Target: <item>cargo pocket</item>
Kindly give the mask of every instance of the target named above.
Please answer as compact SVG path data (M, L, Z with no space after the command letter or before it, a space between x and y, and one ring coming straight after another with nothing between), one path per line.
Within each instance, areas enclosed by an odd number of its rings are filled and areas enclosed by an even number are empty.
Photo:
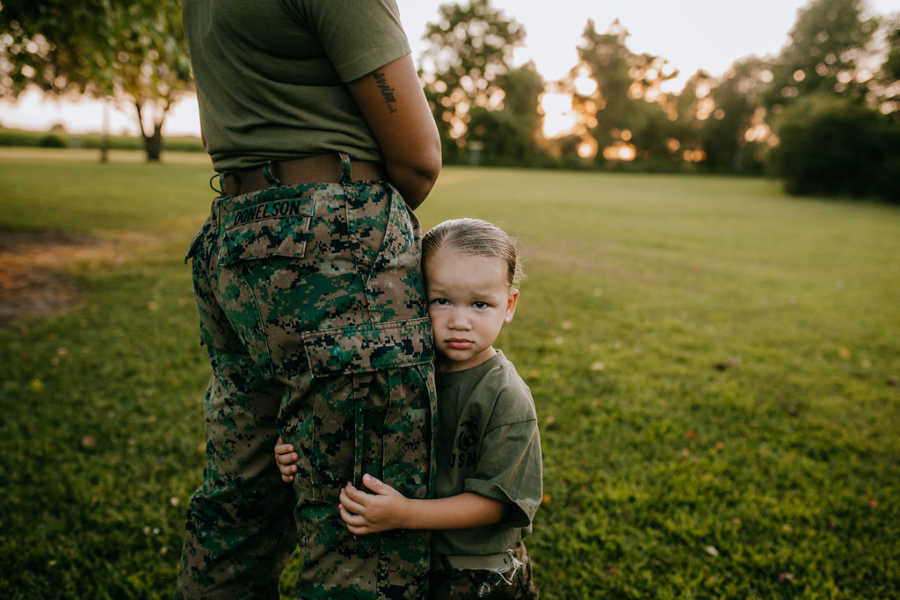
M355 374L431 363L433 359L433 344L430 317L422 317L414 319L362 324L302 333L303 343L310 368L314 377L324 377L343 374Z
M399 489L406 493L409 476L402 472L398 479L392 468L382 469L384 447L392 445L390 439L400 432L407 442L419 436L424 442L427 410L409 410L404 405L392 409L391 404L417 404L417 398L404 394L404 375L419 378L416 366L432 363L433 347L430 319L425 317L409 320L362 324L303 333L302 339L311 373L318 393L313 401L315 418L301 443L310 459L312 473L310 489L301 489L298 495L311 497L319 501L332 502L331 489L336 494L343 482L350 480L359 488L364 469L391 484L400 483ZM419 461L411 467L416 472L428 469ZM388 456L391 467L398 461Z
M315 204L312 198L294 198L288 200L274 199L230 211L222 216L223 226L216 252L216 293L229 321L258 368L267 374L288 368L285 363L305 362L299 335L285 328L282 323L285 307L292 307L298 273L310 243L310 225Z

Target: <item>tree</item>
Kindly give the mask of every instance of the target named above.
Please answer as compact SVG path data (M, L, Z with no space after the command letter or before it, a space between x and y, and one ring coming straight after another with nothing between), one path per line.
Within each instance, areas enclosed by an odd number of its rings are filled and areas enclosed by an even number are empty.
M14 96L33 84L45 92L57 95L69 93L87 94L98 98L111 97L125 98L134 108L148 161L158 160L161 152L162 128L169 110L176 99L191 86L190 65L182 27L180 3L176 0L73 0L64 2L60 0L5 0L0 7L0 28L6 32L0 36L0 55L3 59L2 87Z
M432 108L441 137L445 160L452 162L465 147L471 112L475 107L496 111L502 107L505 94L497 78L509 72L514 49L522 44L526 34L522 26L491 6L490 0L471 0L466 6L456 3L443 4L439 8L439 21L427 25L425 37L431 46L423 53L421 76L424 82L426 96Z
M704 70L698 70L687 80L681 92L673 98L672 105L675 111L676 119L672 124L672 134L675 141L673 145L674 151L691 152L700 152L703 146L703 129L706 121L713 112L714 102L710 95L716 84L716 79Z
M894 16L893 21L888 23L886 38L888 46L888 52L882 67L882 73L885 80L894 83L900 81L900 14Z
M666 140L670 135L671 119L665 107L667 98L661 89L662 83L678 75L665 59L651 54L637 54L628 49L626 42L629 32L616 20L604 34L597 32L593 21L589 19L582 35L582 43L578 46L579 62L571 71L565 86L573 95L573 105L580 120L579 125L586 142L596 144L596 160L603 161L603 150L624 144L634 148L632 156L644 159L657 158L668 154Z
M900 120L900 12L884 20L884 38L886 46L886 54L877 77L875 94L876 100L882 113L891 115L895 120Z
M845 95L856 100L862 100L866 91L865 83L872 76L860 68L860 60L865 56L877 26L877 19L862 19L863 0L812 0L809 4L799 11L797 20L790 33L790 40L773 64L773 79L771 87L765 97L766 106L777 110L792 103L798 98L815 93Z
M541 117L539 113L539 99L544 87L544 80L536 70L533 63L529 62L521 67L509 71L497 77L497 86L504 91L503 107L498 110L491 110L482 106L476 106L470 112L467 140L470 145L480 145L482 156L481 162L492 164L531 164L539 155L536 137L541 124Z
M813 0L799 12L788 43L774 62L772 85L765 97L765 105L771 109L768 118L781 141L770 156L774 171L783 178L787 189L794 193L873 195L894 199L900 194L900 179L895 175L900 169L900 128L895 116L880 114L874 107L891 112L894 105L892 94L898 93L894 81L887 81L892 69L892 29L887 32L887 57L880 76L873 61L877 55L873 42L880 20L876 18L863 18L864 0Z
M750 57L735 62L711 90L711 110L706 116L701 134L706 166L713 169L735 172L761 172L762 160L757 149L763 137L757 140L752 134L748 140L748 131L755 120L761 124L764 111L761 107L761 100L772 79L771 66L764 60L754 57Z

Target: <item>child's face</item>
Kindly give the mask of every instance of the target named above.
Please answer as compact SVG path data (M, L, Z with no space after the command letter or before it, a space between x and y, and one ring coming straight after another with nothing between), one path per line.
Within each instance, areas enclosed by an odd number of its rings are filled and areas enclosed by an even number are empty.
M492 346L504 323L512 320L519 292L507 284L507 265L503 259L495 257L474 256L462 253L451 245L445 245L435 250L425 262L425 273L428 293L429 307L439 359L438 365L441 370L454 371L474 367L491 358L495 353Z

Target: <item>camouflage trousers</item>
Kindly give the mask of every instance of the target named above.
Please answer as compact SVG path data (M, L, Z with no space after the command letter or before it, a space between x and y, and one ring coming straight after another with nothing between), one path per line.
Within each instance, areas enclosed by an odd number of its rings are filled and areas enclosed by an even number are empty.
M398 192L386 182L352 182L348 158L342 155L341 182L267 188L253 193L215 199L210 216L191 246L194 290L200 318L202 341L208 350L212 374L205 397L206 461L202 484L190 500L176 598L278 598L278 576L299 542L304 561L297 592L301 598L422 598L426 593L429 558L428 533L403 531L357 537L348 532L337 511L339 489L349 480L360 486L363 472L375 475L411 498L426 498L433 488L433 443L435 405L432 337L419 262L419 228ZM281 482L272 452L278 436L296 448L300 459L293 485Z
M430 600L470 600L479 599L502 600L537 600L539 596L533 577L532 566L523 542L519 542L511 551L518 563L517 567L502 574L488 570L478 570L446 568L439 564L430 572Z

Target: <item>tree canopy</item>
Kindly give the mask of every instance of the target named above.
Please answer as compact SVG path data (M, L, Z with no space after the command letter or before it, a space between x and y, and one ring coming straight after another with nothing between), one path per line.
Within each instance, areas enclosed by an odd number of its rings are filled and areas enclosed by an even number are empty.
M797 20L789 34L790 41L772 63L773 81L765 100L767 106L775 108L789 105L798 98L815 93L847 95L860 100L865 94L866 84L873 76L861 67L861 61L871 50L869 46L878 25L877 18L863 18L863 0L812 0L799 11Z
M4 0L0 9L0 49L3 59L3 73L0 85L14 96L32 84L50 94L82 93L98 97L124 98L133 106L149 160L158 160L161 148L161 132L167 114L175 100L191 87L190 64L181 23L181 9L179 0L132 0L125 2L110 0L41 0Z
M573 106L578 115L580 132L586 145L582 145L582 156L595 155L597 161L624 156L620 150L625 150L630 158L655 159L668 155L666 141L672 130L666 108L668 98L660 91L663 83L678 75L664 58L650 54L632 52L627 46L628 30L616 20L605 33L598 33L591 19L586 24L578 50L579 62L571 71L565 86L573 94Z
M425 92L433 111L440 132L445 155L451 158L464 148L472 109L477 107L488 110L501 109L505 94L497 78L510 72L513 50L524 42L525 29L517 22L491 6L490 0L472 0L467 4L448 3L440 6L438 20L427 25L425 36L430 45L421 58Z

